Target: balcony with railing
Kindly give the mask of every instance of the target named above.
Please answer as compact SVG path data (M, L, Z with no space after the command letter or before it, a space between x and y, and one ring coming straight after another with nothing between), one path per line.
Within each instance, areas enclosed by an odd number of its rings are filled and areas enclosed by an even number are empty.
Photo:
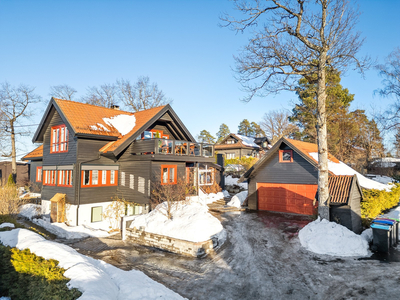
M133 144L131 150L131 154L150 155L183 156L206 157L214 157L214 145L202 143L198 143L186 141L157 138L153 139L148 139L136 140Z

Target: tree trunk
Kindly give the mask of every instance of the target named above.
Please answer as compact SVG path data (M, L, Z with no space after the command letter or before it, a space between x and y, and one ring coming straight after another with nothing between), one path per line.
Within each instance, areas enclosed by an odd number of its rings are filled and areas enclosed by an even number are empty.
M16 150L15 139L14 122L10 122L11 130L11 135L12 153L12 175L14 182L15 183L16 183L17 177L17 173L16 154Z
M317 103L317 107L318 111L317 116L317 131L318 153L318 191L319 199L318 213L321 218L329 220L329 199L328 176L328 148L327 144L326 103L326 52L322 52L319 58L318 80Z

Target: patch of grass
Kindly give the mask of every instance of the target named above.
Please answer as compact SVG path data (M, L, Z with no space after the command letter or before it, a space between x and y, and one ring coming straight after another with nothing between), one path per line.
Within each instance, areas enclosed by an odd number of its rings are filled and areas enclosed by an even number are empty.
M29 249L21 250L4 246L0 244L0 296L10 297L14 300L25 299L63 299L70 300L79 298L82 293L76 289L68 289L67 284L70 280L64 276L65 269L57 267L58 261L52 259L48 260L31 253Z
M14 217L10 215L0 215L0 224L3 223L11 223L15 225L15 228L17 228L23 228L25 227L16 221L15 217ZM15 229L14 228L0 228L0 231L7 231L13 229Z

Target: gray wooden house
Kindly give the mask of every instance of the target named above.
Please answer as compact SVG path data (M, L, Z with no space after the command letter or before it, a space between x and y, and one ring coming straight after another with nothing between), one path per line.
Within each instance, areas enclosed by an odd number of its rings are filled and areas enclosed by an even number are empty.
M198 144L171 107L167 105L133 113L71 101L52 98L34 135L33 142L43 144L22 159L32 161L31 180L42 184L42 208L46 214L60 205L54 205L50 200L65 199L66 221L73 225L77 224L101 222L106 208L116 196L132 203L132 214L150 210L150 196L152 183L167 184L177 184L179 179L188 181L189 173L197 175L192 184L199 186L211 184L216 178L208 175L218 166L214 164L214 145ZM57 193L66 197L54 197Z
M219 143L215 144L215 151L219 154L224 154L226 159L241 158L239 157L248 156L257 157L259 158L266 153L271 146L270 140L266 137L250 137L232 133L231 133L226 137Z

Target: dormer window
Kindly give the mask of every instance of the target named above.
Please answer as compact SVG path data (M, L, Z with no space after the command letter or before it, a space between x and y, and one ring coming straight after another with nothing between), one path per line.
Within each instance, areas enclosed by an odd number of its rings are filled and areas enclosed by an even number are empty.
M66 126L64 125L61 125L57 126L51 127L51 138L50 153L53 153L68 152L68 130Z

